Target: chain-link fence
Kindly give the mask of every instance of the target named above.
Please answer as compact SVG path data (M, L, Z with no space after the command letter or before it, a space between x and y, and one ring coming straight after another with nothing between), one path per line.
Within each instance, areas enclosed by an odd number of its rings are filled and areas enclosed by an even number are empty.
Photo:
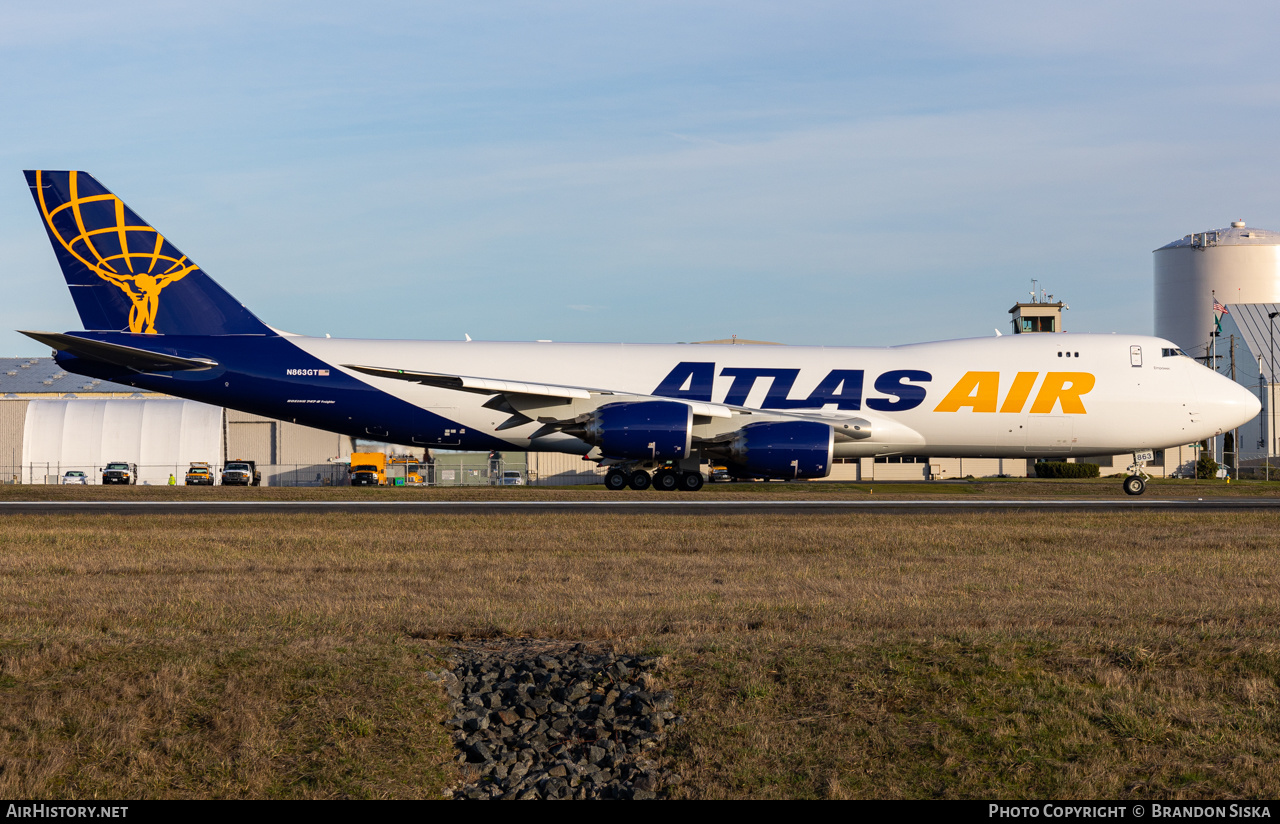
M0 481L6 484L67 485L77 484L103 485L106 465L63 464L50 462L31 462L19 465L0 466ZM348 484L348 470L345 464L294 464L256 465L263 486L340 486ZM154 486L163 485L186 486L189 465L168 464L128 464L132 484ZM222 464L209 463L209 476L214 485L221 485ZM194 482L194 477L192 485L208 485Z
M557 460L547 460L545 455L515 453L517 459L488 458L482 453L444 453L435 455L432 470L432 486L571 486L603 483L604 471L593 462L584 462L576 456L552 456Z
M581 469L563 470L541 474L530 470L525 462L486 459L482 453L478 456L467 454L441 456L429 464L388 464L386 469L387 486L564 486L602 483L603 473L592 464ZM0 465L0 484L68 485L72 484L103 485L104 465L63 464L51 462L30 462L18 465ZM262 486L283 487L324 487L349 485L349 466L345 463L318 464L257 464L255 468L260 475ZM188 465L168 464L131 465L132 484L153 486L186 486ZM222 464L209 463L209 473L214 485L221 485ZM414 475L422 478L420 485Z

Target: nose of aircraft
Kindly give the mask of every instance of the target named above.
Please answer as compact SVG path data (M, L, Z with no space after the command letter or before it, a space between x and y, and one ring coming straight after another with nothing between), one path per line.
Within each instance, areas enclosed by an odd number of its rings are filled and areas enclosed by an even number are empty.
M1249 389L1209 369L1200 369L1196 389L1205 422L1221 433L1243 425L1258 415L1261 410L1261 401Z

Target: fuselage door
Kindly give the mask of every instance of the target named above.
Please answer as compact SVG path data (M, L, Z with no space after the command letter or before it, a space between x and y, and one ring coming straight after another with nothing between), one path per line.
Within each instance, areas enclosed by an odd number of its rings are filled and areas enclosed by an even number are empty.
M1131 367L1142 367L1142 348L1138 345L1133 345L1130 347Z

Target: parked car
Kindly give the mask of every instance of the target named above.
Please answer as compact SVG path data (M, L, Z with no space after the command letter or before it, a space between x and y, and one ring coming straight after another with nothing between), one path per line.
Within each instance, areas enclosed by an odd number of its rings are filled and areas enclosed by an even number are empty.
M524 485L524 480L522 474L519 470L507 470L502 473L499 485Z
M66 485L71 484L88 485L88 479L84 471L72 470L65 472L62 478L62 484Z

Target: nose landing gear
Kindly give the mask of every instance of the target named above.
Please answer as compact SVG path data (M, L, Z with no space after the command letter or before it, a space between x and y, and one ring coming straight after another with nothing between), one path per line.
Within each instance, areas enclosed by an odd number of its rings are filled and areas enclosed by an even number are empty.
M1125 493L1132 496L1142 495L1145 490L1145 479L1138 475L1132 475L1124 478L1123 486Z
M1133 452L1134 462L1127 468L1130 474L1123 480L1123 488L1126 495L1137 496L1144 494L1146 483L1150 477L1145 471L1144 464L1154 458L1154 453L1149 450L1144 451L1137 451Z

